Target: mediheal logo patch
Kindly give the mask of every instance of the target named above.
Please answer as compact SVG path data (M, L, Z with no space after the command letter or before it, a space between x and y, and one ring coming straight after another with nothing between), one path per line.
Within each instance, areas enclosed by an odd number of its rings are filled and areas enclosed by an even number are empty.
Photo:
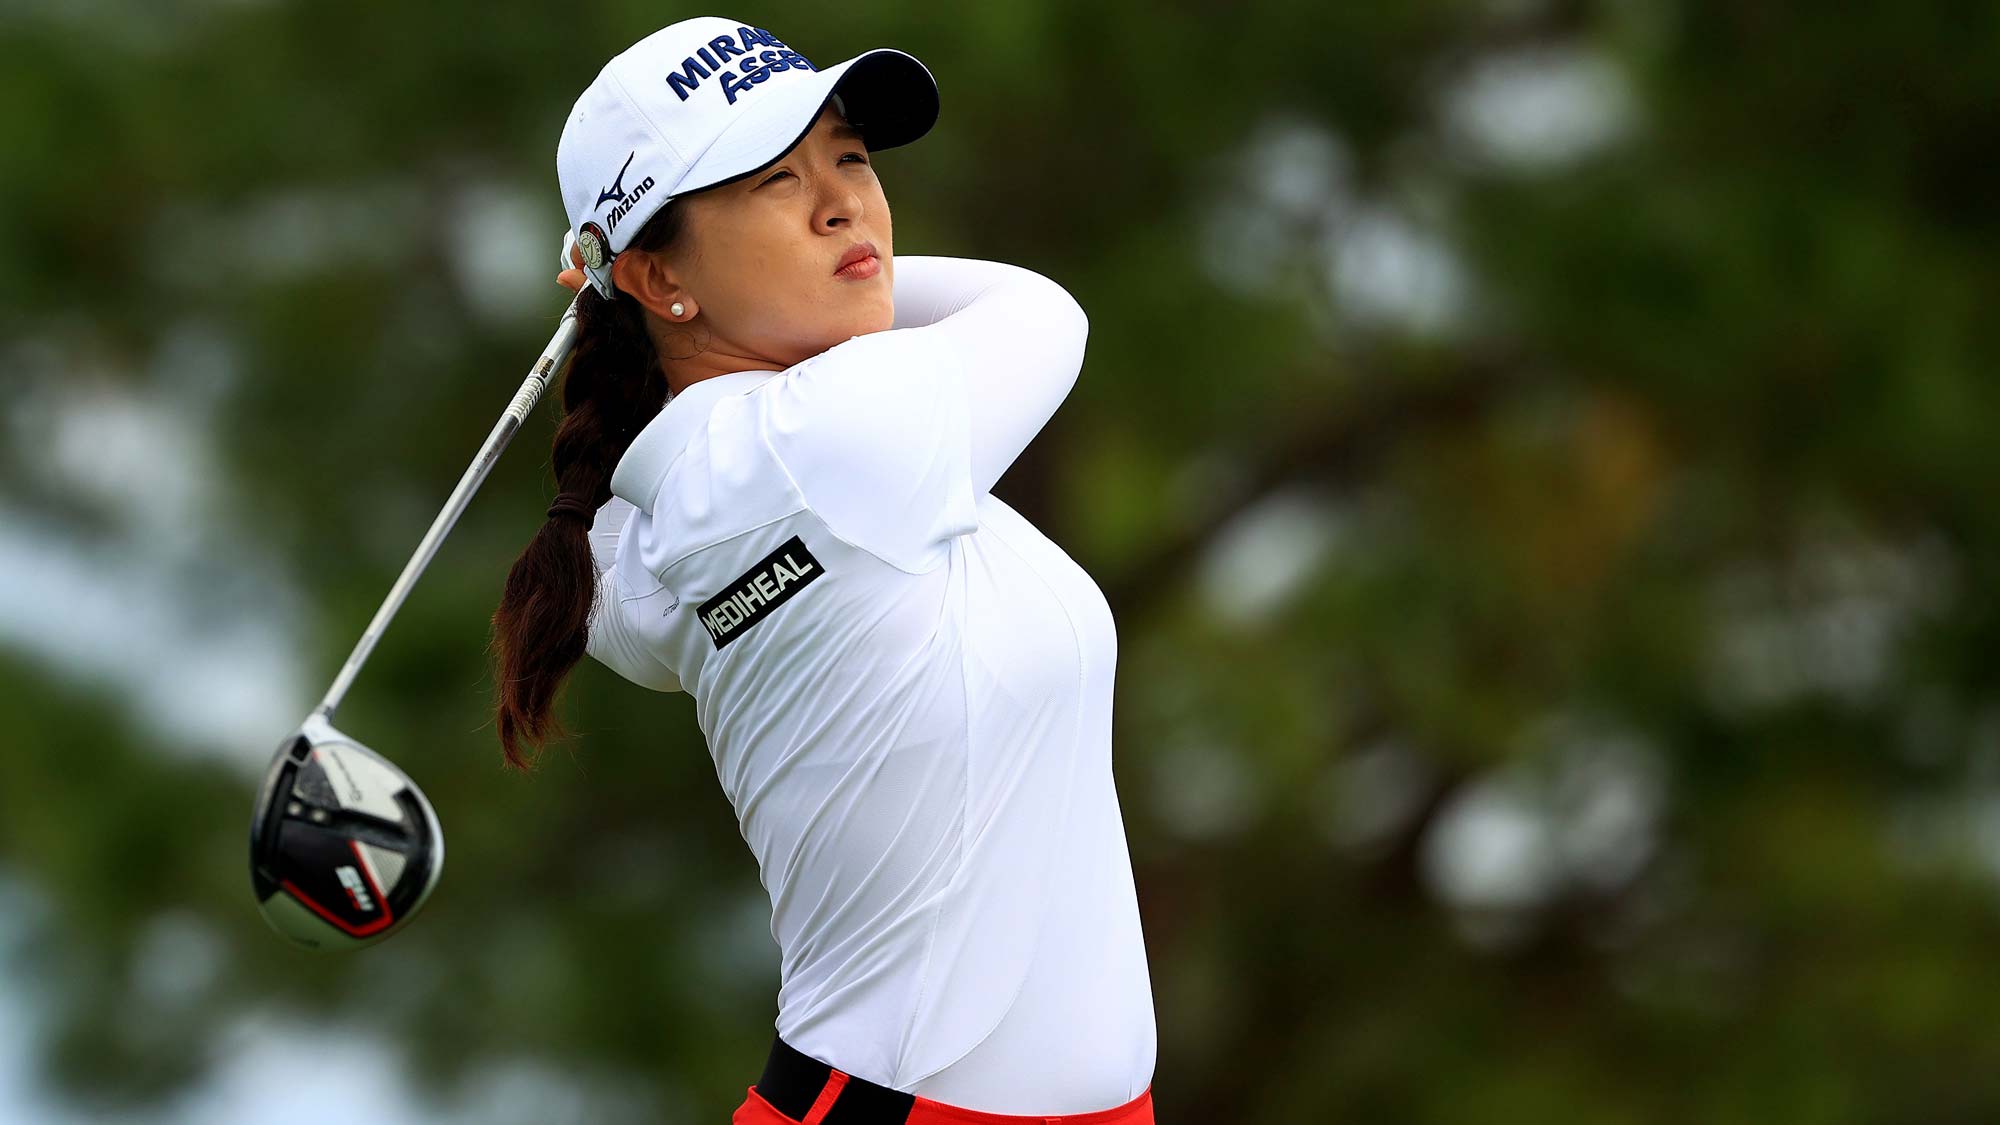
M823 573L823 568L805 546L796 534L715 596L698 606L698 614L718 650L750 628Z

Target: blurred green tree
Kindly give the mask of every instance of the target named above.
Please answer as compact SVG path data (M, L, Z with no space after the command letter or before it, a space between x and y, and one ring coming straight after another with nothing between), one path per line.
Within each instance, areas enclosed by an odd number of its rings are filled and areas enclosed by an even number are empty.
M1995 387L2000 8L1969 4L1806 10L1708 2L1142 5L1027 2L954 11L911 3L742 9L823 64L884 44L924 58L943 88L939 129L879 162L905 252L1000 258L1044 272L1077 293L1094 327L1079 387L998 491L1099 577L1121 622L1118 769L1156 985L1162 1121L1987 1122L2000 1115L1999 991L1982 969L2000 928L2000 704L1992 680L2000 551ZM217 336L236 366L209 430L238 526L281 561L308 609L312 679L329 679L541 344L563 302L550 267L562 220L550 160L563 114L604 58L670 18L647 6L67 4L42 1L0 13L0 315L11 387L57 395L83 374L142 389L188 324ZM50 1001L42 1058L67 1092L98 1105L161 1106L226 1059L235 1021L258 1012L389 1035L440 1097L537 1065L630 1094L591 1120L723 1120L763 1061L777 981L766 903L684 696L654 696L586 663L564 707L585 740L528 781L500 772L481 650L500 582L550 493L545 415L516 439L373 658L340 722L408 767L435 799L452 845L450 871L419 925L357 957L303 958L261 929L242 868L253 770L285 731L210 759L169 753L135 708L21 649L0 678L0 869L42 903L7 980ZM121 517L71 487L16 409L0 498L89 538Z

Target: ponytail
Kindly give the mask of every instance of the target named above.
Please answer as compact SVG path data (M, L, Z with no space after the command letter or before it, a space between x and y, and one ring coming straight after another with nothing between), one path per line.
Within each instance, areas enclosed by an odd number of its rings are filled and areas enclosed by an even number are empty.
M510 570L493 617L490 650L497 689L496 724L506 766L525 772L531 768L546 742L571 736L554 714L554 700L571 669L584 658L599 577L589 543L590 522L558 515L546 518ZM587 497L592 514L611 498L609 477L637 434L660 412L667 395L666 377L640 304L624 292L606 300L586 281L577 303L577 338L562 375L559 394L564 413L553 438L552 461L558 492ZM674 199L651 218L631 246L653 253L670 247L682 233L686 209Z

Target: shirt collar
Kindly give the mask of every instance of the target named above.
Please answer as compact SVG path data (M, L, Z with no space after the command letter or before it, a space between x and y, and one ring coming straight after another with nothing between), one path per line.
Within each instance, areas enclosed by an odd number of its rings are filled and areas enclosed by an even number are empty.
M727 396L744 394L780 372L765 370L746 370L714 376L694 382L669 398L655 417L638 433L614 469L610 484L613 494L650 513L661 479L691 438L695 428L705 421L716 403Z

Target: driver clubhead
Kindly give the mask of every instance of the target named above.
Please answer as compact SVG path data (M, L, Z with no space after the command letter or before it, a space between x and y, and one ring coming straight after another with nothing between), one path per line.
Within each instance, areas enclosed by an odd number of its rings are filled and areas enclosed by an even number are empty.
M251 826L251 876L259 911L276 932L300 947L327 952L359 948L379 941L406 925L428 897L442 872L444 837L432 806L413 781L397 765L338 731L316 711L279 746L260 791Z

